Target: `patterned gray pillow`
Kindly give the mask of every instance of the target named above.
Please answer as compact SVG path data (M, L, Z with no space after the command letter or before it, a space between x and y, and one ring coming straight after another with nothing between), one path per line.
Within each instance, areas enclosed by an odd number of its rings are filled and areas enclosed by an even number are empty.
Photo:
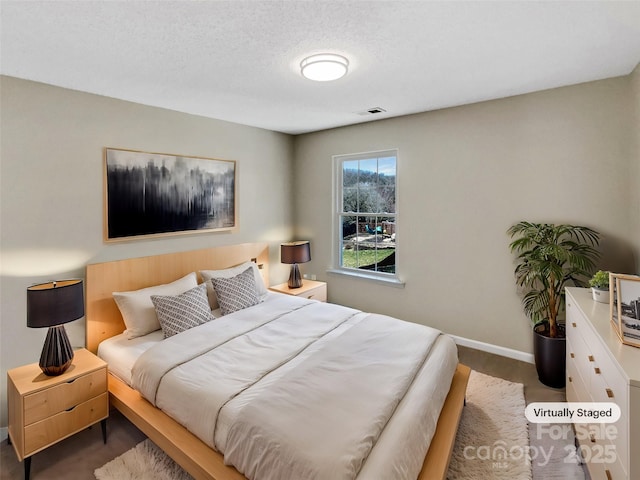
M251 266L244 271L234 277L228 278L212 278L211 281L216 294L222 315L224 315L258 304L260 300L256 285L255 276Z
M152 295L151 300L155 308L157 317L164 334L164 337L167 338L184 331L207 322L213 318L210 308L205 284L201 284L177 296L168 296Z

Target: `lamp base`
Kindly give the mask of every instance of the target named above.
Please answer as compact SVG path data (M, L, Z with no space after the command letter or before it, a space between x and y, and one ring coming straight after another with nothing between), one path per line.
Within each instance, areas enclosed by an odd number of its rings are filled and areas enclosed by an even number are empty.
M293 289L302 287L302 278L297 264L293 264L291 268L291 272L288 281L288 287Z
M41 354L39 365L44 374L50 376L56 376L65 372L71 364L74 356L74 353L63 325L54 326L49 328Z

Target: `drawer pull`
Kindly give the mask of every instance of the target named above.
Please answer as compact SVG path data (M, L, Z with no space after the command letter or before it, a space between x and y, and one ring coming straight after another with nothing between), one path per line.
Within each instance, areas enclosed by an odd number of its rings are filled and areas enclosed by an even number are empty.
M74 378L72 379L67 381L66 383L69 384L73 383L79 378Z
M596 374L601 374L601 370L597 367L595 367L594 370Z
M575 358L575 354L571 352L570 355L571 358Z
M572 378L570 375L568 378L569 382L572 382Z
M596 443L595 434L594 435L593 433L589 435L591 443Z
M578 325L574 322L572 322L572 327L576 328L577 326Z
M607 388L605 389L608 397L610 398L614 398L614 394L612 390L609 388Z
M77 405L75 405L65 410L67 412L69 412L75 409Z
M588 359L590 362L594 362L595 361L593 355L589 355L588 358Z

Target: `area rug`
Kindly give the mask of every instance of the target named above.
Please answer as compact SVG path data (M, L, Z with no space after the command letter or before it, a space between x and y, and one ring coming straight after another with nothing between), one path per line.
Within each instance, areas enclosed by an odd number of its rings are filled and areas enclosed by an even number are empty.
M530 480L532 476L528 423L524 415L525 407L524 389L523 385L472 371L467 389L466 399L447 476L448 480L504 479L515 480Z
M522 385L472 371L467 391L467 400L464 408L448 475L449 480L507 479L512 480L530 480L532 476L531 471L531 462L528 454L529 448L528 424L524 416L525 404ZM190 480L193 479L148 439L93 472L97 480Z
M94 474L97 480L193 480L191 476L187 473L150 440L146 439L133 448L96 470Z

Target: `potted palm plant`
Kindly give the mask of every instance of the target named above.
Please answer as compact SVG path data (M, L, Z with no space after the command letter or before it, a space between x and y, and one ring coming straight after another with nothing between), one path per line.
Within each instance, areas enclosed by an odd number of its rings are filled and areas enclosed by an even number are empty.
M587 227L561 224L546 224L526 222L520 222L510 227L507 233L514 239L510 244L510 251L516 255L515 277L517 285L522 288L522 300L524 311L533 324L534 338L534 355L538 377L543 384L561 389L565 384L565 358L566 350L564 326L558 322L564 312L565 303L564 288L571 285L584 287L595 269L595 261L598 257L599 233Z

